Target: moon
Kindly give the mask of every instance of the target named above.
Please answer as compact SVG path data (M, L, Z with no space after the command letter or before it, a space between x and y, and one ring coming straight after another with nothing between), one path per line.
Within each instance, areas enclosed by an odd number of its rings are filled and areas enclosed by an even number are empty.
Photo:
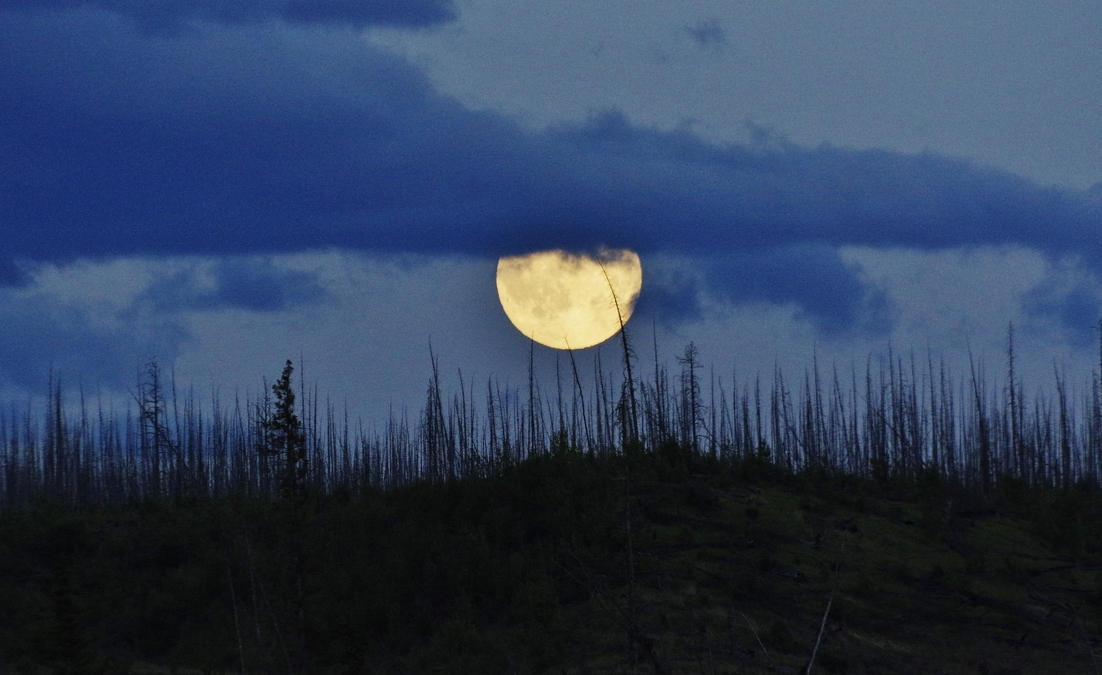
M519 256L501 257L498 262L496 280L499 299L508 318L521 333L538 343L557 349L582 349L596 345L615 335L630 318L642 286L642 268L639 256L635 252L624 249L601 249L596 256L578 255L559 250L542 251Z

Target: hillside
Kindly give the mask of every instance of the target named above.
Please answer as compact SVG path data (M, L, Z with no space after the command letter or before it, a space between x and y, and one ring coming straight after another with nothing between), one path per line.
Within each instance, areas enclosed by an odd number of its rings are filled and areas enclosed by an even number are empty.
M794 475L758 458L723 463L671 443L654 452L595 456L562 447L487 476L304 498L300 503L228 498L190 503L78 508L48 501L0 512L0 653L10 672L487 673L797 673L815 653L814 673L1102 673L1102 496L1095 488L1028 488L1008 478L990 495L945 485L931 472L905 482L881 482L809 470Z

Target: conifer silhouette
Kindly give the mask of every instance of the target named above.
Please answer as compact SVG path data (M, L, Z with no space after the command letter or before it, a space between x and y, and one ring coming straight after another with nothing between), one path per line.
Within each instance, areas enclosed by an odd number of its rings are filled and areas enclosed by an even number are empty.
M275 397L274 412L266 408L261 412L262 443L258 449L262 455L282 459L282 465L277 471L281 499L294 500L304 496L308 467L305 438L300 420L295 411L295 396L291 380L293 365L291 360L287 360L281 376L271 388Z

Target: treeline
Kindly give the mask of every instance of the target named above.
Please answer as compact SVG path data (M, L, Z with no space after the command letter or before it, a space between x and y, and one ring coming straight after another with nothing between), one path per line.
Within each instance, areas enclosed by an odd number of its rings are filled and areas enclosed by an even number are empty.
M890 353L840 374L836 365L824 370L816 360L796 378L778 369L747 381L705 370L693 345L686 346L673 373L656 358L653 372L641 375L627 340L614 372L606 372L598 353L591 364L579 364L570 353L570 370L549 390L536 378L530 356L527 386L508 388L491 379L482 385L465 381L460 371L458 389L447 395L441 387L438 361L433 356L425 403L418 415L394 415L380 428L367 428L299 382L297 405L287 369L275 387L227 401L217 393L203 403L192 390L180 394L174 379L151 360L139 381L132 405L120 413L81 396L74 406L58 379L50 382L46 410L13 404L0 413L0 504L11 507L46 498L77 504L128 503L149 500L185 502L235 494L274 497L286 491L288 471L294 470L303 489L319 493L348 492L489 474L534 455L569 451L605 455L629 449L645 452L676 451L709 455L723 461L762 461L793 472L812 467L884 481L932 472L951 484L987 491L1010 479L1034 486L1098 485L1102 476L1102 381L1097 371L1077 390L1057 371L1054 392L1029 396L1016 371L1011 326L1002 386L971 358L965 374L949 373L943 361ZM293 468L273 443L273 430L281 441L302 436ZM583 386L578 368L592 368L591 385ZM289 393L294 410L279 409Z

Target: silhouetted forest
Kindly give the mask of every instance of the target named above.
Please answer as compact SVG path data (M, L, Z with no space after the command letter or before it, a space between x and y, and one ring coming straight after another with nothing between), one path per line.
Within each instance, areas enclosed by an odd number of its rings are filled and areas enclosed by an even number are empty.
M438 362L433 357L425 404L417 416L391 417L381 429L368 429L300 385L296 414L301 420L303 485L313 492L353 491L487 475L563 444L597 456L619 452L628 439L650 452L672 441L723 461L758 456L789 472L813 467L881 480L933 470L952 484L990 490L999 480L1014 479L1031 486L1098 485L1102 468L1102 381L1096 370L1073 384L1057 370L1055 392L1031 397L1016 373L1012 327L1001 381L970 357L969 373L948 373L943 362L889 353L841 376L836 365L824 372L817 361L795 378L778 370L745 382L705 370L693 345L687 345L673 374L661 365L648 374L633 373L630 347L615 373L606 373L598 356L589 364L571 363L550 390L530 373L528 387L504 388L492 379L483 383L464 382L450 395L441 389ZM183 395L153 360L136 387L134 406L118 414L81 397L74 411L59 380L49 383L49 405L44 415L15 405L0 412L0 503L9 507L48 497L78 504L127 503L153 499L177 502L239 494L275 496L279 491L279 457L260 451L269 445L265 424L277 404L267 386L255 397L200 401L191 389ZM584 391L578 368L591 368L593 386Z
M932 360L893 354L845 374L813 362L795 381L780 371L746 381L707 372L690 343L674 369L641 373L625 334L615 368L570 358L551 389L537 381L530 361L527 387L465 382L446 395L433 356L422 411L368 431L295 379L291 361L257 396L202 402L151 361L136 386L132 409L116 414L84 399L72 406L60 382L51 382L44 416L14 405L0 416L0 668L22 673L793 673L1098 673L1102 618L1102 499L1102 383L1096 371L1075 389L1059 374L1053 395L1028 397L1017 375L1011 329L999 386L975 360L963 376Z

